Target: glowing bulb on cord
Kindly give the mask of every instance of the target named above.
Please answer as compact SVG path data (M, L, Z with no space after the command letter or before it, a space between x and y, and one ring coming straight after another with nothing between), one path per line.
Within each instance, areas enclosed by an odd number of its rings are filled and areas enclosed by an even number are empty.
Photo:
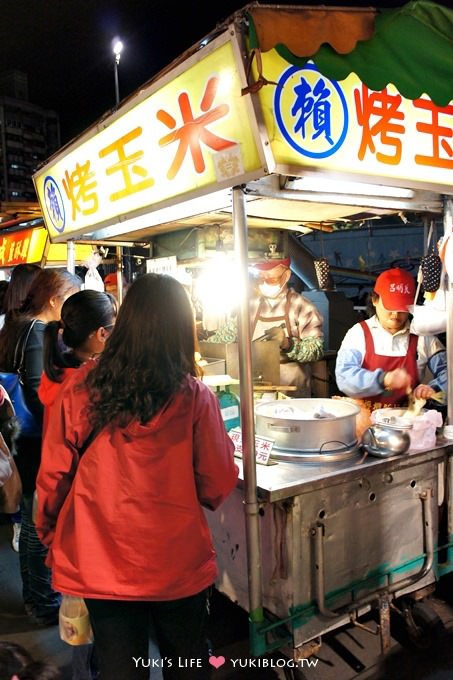
M205 317L216 317L220 319L229 316L234 312L238 310L243 294L240 284L241 279L238 275L236 263L225 253L219 250L206 265L196 282L196 294L201 303Z

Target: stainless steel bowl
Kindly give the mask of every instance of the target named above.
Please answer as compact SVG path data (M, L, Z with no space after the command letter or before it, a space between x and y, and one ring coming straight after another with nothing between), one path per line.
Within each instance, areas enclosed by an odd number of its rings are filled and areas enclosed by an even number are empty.
M375 424L367 429L362 436L362 446L369 454L382 458L406 453L410 446L410 435L405 431L396 429L395 427L387 427L381 424L379 425Z

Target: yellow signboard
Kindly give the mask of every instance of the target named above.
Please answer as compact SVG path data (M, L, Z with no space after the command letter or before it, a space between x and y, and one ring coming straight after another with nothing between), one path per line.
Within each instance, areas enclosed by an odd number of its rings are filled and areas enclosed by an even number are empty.
M0 268L11 268L18 264L31 263L50 266L54 265L66 266L67 260L67 247L66 243L58 244L48 244L48 232L43 226L35 228L25 229L9 233L0 236ZM88 244L76 244L74 246L74 258L77 263L81 264L91 256L95 246Z
M46 265L52 265L61 264L61 266L66 266L67 260L67 245L64 243L55 243L53 244L49 244L46 255ZM87 244L80 244L74 243L74 259L77 264L81 264L90 257L93 253L95 246Z
M261 174L262 163L254 136L248 98L241 96L242 83L236 62L235 51L231 41L221 44L176 77L159 87L159 81L150 85L154 92L131 107L104 129L85 141L68 147L62 156L35 174L34 180L44 219L50 235L60 240L62 236L90 231L95 225L112 223L122 215L129 215L148 207L155 209L157 205L176 197L188 198L208 192L209 186L218 189L235 185L248 173Z
M381 92L370 91L353 73L342 82L331 81L320 73L311 61L303 67L291 65L272 50L262 55L263 73L267 79L276 83L262 88L259 92L260 101L271 146L277 166L287 166L325 170L333 174L379 178L381 184L387 178L391 184L417 187L423 184L441 191L448 186L450 194L453 184L453 102L444 107L438 107L425 96L413 101L404 99L391 84Z
M0 267L13 267L19 264L30 263L41 264L43 257L48 235L46 229L42 228L27 229L21 230L11 233L0 235Z

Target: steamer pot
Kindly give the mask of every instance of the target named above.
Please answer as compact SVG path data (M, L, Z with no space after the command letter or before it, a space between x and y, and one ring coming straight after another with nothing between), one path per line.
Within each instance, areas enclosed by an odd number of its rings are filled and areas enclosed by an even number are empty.
M303 452L319 454L344 450L349 450L356 445L356 417L361 410L357 405L346 401L324 398L303 398L278 401L267 401L259 402L255 408L256 423L255 428L257 434L274 440L274 446L285 451Z

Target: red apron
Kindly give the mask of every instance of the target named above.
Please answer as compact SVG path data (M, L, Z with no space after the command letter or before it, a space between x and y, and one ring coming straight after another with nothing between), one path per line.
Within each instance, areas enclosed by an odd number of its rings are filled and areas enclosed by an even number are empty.
M410 376L412 389L415 389L419 382L417 362L417 348L418 338L416 335L410 334L407 354L402 356L394 356L376 355L374 345L372 334L367 323L363 320L360 324L363 330L365 338L365 353L362 365L363 368L373 371L379 368L386 372L392 371L397 368L405 368ZM405 389L393 390L390 394L382 393L373 397L368 397L367 400L373 404L377 402L384 405L404 405L407 401L407 395Z

